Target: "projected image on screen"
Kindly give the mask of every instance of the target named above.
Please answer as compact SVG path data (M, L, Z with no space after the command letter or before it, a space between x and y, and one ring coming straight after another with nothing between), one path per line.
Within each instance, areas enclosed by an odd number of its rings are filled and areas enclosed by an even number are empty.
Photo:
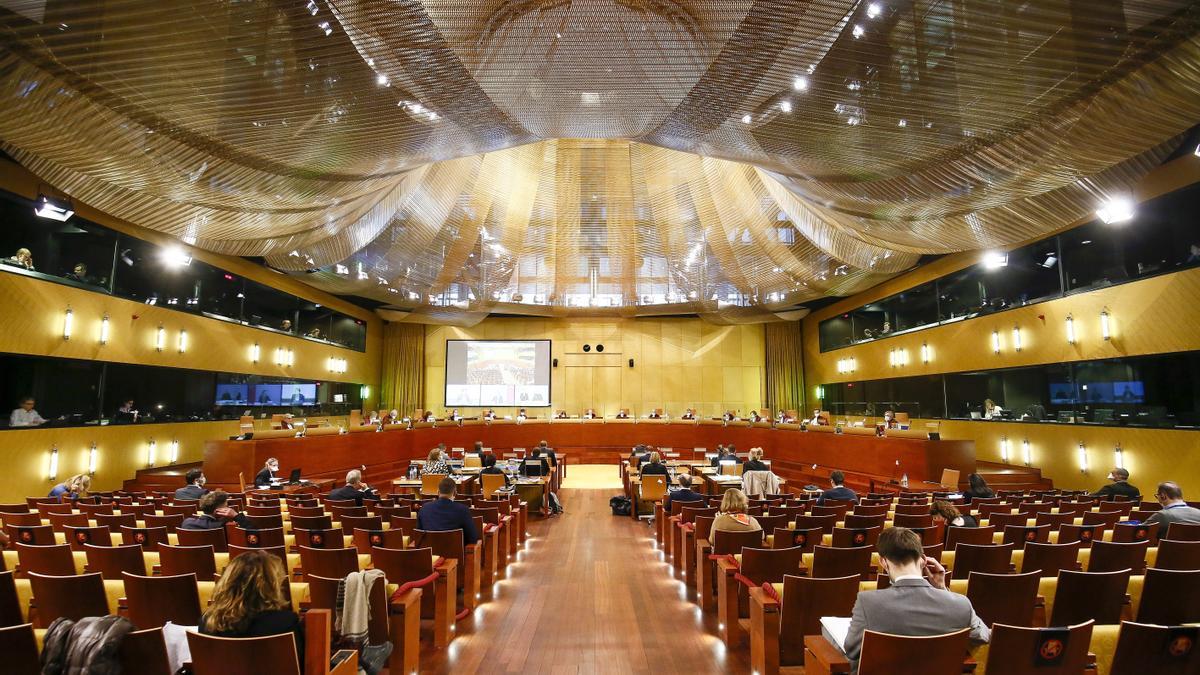
M449 407L502 406L544 407L550 405L550 341L481 341L449 340L447 346L445 401Z

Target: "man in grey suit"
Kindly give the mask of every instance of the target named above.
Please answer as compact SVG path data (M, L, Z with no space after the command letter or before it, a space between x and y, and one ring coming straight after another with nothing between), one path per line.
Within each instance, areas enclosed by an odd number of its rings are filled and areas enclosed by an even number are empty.
M889 574L892 587L882 590L859 592L844 645L846 654L851 663L851 673L857 673L865 630L899 635L930 636L954 632L970 626L972 643L987 643L990 639L990 630L978 617L966 596L952 592L946 587L945 570L936 559L924 555L920 536L906 528L893 527L882 531L877 545L881 570Z
M1157 485L1156 498L1162 506L1162 510L1155 513L1145 520L1147 524L1156 523L1160 525L1159 536L1165 537L1167 528L1173 522L1196 524L1200 524L1200 509L1189 506L1183 499L1182 489L1174 482L1164 482Z

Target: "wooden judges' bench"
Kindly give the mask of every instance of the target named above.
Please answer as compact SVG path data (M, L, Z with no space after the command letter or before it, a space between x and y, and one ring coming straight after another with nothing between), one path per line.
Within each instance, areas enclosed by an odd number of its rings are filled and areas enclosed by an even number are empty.
M907 473L911 486L940 479L943 469L957 469L963 481L976 467L973 440L930 440L801 430L798 426L730 425L675 421L670 422L566 423L537 420L522 424L502 423L357 432L339 435L235 441L210 441L206 443L203 469L211 486L236 487L241 473L250 482L269 456L279 458L282 474L299 467L305 479L343 479L346 471L366 465L368 483L398 476L406 470L410 459L424 459L431 448L442 442L449 448L470 448L478 439L500 456L514 447L532 449L542 439L577 463L613 463L638 443L673 449L689 460L697 447L714 451L717 444L734 443L741 454L753 447L762 447L774 470L794 487L816 481L834 468L846 471L849 483L868 480L885 483Z

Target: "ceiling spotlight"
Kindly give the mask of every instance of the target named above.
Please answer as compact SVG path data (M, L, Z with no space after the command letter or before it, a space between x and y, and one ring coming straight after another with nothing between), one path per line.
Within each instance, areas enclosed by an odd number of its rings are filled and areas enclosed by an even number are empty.
M170 247L162 250L161 259L167 266L177 268L187 266L192 262L192 257L185 252L182 248L176 247Z
M1135 209L1133 200L1128 197L1114 197L1105 202L1095 213L1105 224L1113 224L1128 221L1134 217Z
M745 124L750 124L752 121L752 117L750 114L746 114L742 116L741 121Z
M780 108L784 113L788 113L792 112L792 106L791 101L785 100L780 102Z
M323 31L326 36L330 36L332 34L333 30L328 22L323 21L318 24L318 28Z
M867 9L867 16L872 19L877 18L881 14L882 10L882 6L877 3L871 3Z
M390 86L390 82L388 76L384 74L377 74L377 84L381 86Z
M799 76L794 79L793 84L793 88L797 91L803 91L807 90L809 85L808 78L803 76Z
M907 125L907 120L902 118L898 122L898 126L902 128L906 127Z
M865 29L860 25L855 24L852 30L853 37L857 39L862 37L865 33Z
M1194 155L1198 157L1200 157L1200 145L1197 145L1196 149L1194 151Z
M53 198L39 193L35 206L35 213L37 216L61 222L68 220L75 213L70 200Z
M990 251L984 253L982 260L983 264L986 269L998 269L1007 265L1008 259L1008 254L1004 252Z

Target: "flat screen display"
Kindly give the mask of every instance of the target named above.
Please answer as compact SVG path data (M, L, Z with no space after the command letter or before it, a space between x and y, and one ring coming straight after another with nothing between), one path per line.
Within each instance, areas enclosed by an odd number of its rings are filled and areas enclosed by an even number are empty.
M281 399L283 405L301 406L314 405L317 403L316 398L316 385L309 383L280 384L281 390Z
M245 384L217 384L215 404L220 405L231 405L244 406L248 404L249 400L249 386Z
M548 407L550 403L551 342L547 340L506 341L496 340L475 341L469 340L448 340L446 354L445 400L446 407Z

